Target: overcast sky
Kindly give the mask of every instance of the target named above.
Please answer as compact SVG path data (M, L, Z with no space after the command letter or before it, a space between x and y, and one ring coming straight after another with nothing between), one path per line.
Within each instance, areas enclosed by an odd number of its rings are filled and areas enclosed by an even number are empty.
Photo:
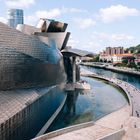
M0 21L7 23L7 10L10 8L19 8L24 10L25 24L36 25L39 18L49 18L58 20L69 24L67 31L71 32L71 36L68 44L73 46L73 47L94 52L96 53L104 49L109 46L113 47L114 46L122 46L126 47L136 45L140 43L140 0L0 0Z

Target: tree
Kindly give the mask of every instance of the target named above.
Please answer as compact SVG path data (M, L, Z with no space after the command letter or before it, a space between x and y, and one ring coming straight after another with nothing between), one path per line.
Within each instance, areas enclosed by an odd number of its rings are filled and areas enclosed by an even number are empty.
M96 62L99 62L99 56L98 54L95 58Z
M100 58L100 62L103 62L102 58L101 60Z
M134 62L130 62L128 65L129 68L137 68L136 64Z
M126 49L127 54L130 50L131 53L136 53L134 54L140 53L140 43L139 45L130 47Z
M122 63L126 65L128 64L128 59L124 58L123 57Z
M140 66L140 62L138 62L137 65Z

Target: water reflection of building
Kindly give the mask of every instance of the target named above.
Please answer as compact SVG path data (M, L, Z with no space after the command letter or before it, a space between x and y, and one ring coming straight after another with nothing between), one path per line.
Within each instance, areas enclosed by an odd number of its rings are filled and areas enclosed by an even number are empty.
M67 114L71 116L75 115L76 111L76 103L78 96L79 93L76 91L69 91L67 95L66 108L67 108L66 111L67 109Z
M76 114L76 103L78 99L79 96L83 96L87 94L90 94L90 90L76 90L74 91L67 91L67 97L66 106L67 114L71 116L77 115Z

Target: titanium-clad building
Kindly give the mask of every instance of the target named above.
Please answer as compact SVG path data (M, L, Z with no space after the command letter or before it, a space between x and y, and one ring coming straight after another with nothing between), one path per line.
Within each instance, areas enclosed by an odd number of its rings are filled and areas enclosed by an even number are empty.
M56 21L55 20L41 19L37 27L27 25L23 24L19 24L16 29L10 27L0 22L0 140L8 140L19 139L21 140L30 139L34 137L46 123L56 112L59 107L62 107L62 103L64 103L67 96L64 91L64 87L60 85L59 87L55 85L65 82L72 82L73 72L73 67L72 60L71 56L83 56L84 54L78 50L74 49L66 49L66 47L70 34L69 32L66 32L67 24ZM79 81L79 69L76 64L76 80ZM51 124L50 122L47 124Z
M48 86L63 82L66 78L63 61L63 57L60 50L66 46L68 39L70 33L65 32L67 24L54 21L44 20L46 19L41 19L42 24L38 28L31 26L26 25L22 25L18 26L18 30L11 28L4 24L0 22L0 33L1 31L0 38L0 89L4 90L8 89L19 88L23 88L37 86Z
M8 12L8 25L11 27L16 28L18 24L23 24L24 22L24 17L23 10L19 9L9 9Z

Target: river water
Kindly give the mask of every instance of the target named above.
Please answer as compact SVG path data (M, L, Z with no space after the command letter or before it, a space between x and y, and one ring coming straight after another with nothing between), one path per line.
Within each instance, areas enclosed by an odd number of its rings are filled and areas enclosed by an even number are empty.
M140 77L134 76L127 74L123 73L115 72L112 71L99 68L97 68L89 66L81 66L81 68L83 68L95 73L100 75L104 75L104 76L117 78L121 80L125 81L133 85L139 89L140 89Z
M82 123L90 121L95 121L112 112L117 110L127 104L128 104L128 102L125 96L125 93L121 90L120 89L108 84L107 82L92 78L84 77L82 77L82 80L86 80L91 86L92 87L91 91L86 90L88 91L77 90L73 92L67 92L68 95L66 103L60 114L59 114L57 118L51 126L47 132L53 131L62 128L67 127L73 125Z

